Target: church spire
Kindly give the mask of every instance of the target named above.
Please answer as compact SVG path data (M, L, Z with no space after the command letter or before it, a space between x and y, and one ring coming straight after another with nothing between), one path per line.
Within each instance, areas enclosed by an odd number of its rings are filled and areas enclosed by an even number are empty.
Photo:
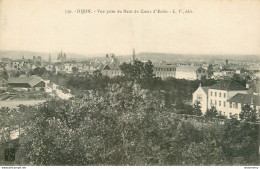
M49 63L51 63L51 56L49 52Z
M135 50L133 47L133 53L132 57L133 61L136 59Z

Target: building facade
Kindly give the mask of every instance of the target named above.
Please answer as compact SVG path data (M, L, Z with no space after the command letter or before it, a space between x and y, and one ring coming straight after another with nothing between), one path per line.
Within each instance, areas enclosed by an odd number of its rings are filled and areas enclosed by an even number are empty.
M210 108L215 107L216 109L220 114L225 116L229 118L232 116L235 116L239 118L239 114L240 114L244 105L250 105L250 107L257 110L258 116L260 112L260 97L259 95L251 94L253 93L249 94L249 90L234 81L230 80L222 80L220 81L214 85L207 87L201 87L201 84L198 88L193 94L193 98L192 101L194 105L197 100L201 103L201 110L204 115L208 109L212 109Z
M112 77L118 76L122 76L123 75L121 69L119 67L112 64L108 65L110 64L106 64L101 71L102 75L107 76L111 78Z
M239 93L246 94L248 94L248 90L244 87L234 81L230 80L222 80L217 83L209 88L208 93L208 108L209 110L212 106L216 107L217 111L218 111L223 115L227 116L228 117L234 113L236 112L230 112L229 107L230 107L228 101L228 100L234 96Z
M161 77L163 79L170 77L174 77L175 79L176 75L176 66L172 65L162 64L155 64L153 70L156 77Z
M14 77L10 77L8 80L8 86L14 88L34 88L38 90L39 89L44 88L46 87L45 82L39 77L34 75L32 76L26 76Z
M248 94L244 94L238 93L233 97L228 100L229 106L229 111L233 116L237 116L239 119L239 114L242 110L242 108L244 105L248 105L253 109L255 109L259 118L260 108L260 96L258 95Z
M208 91L209 87L201 87L201 83L199 87L193 94L193 96L192 103L195 104L197 100L198 102L199 100L201 107L201 111L203 114L206 113L207 109L208 109L207 104L208 106Z
M208 75L207 70L201 67L197 66L185 66L181 65L183 66L178 66L176 69L176 78L179 79L196 80L200 80L204 78L207 79L208 77Z

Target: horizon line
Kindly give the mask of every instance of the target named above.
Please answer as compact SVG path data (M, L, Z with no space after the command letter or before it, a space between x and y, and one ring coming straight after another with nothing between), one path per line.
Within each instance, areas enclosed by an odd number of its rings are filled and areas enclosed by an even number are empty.
M85 53L85 54L73 52L67 52L63 50L59 51L51 51L53 52L47 51L41 51L23 50L1 50L0 48L0 52L12 52L10 51L17 52L26 52L43 53L47 53L45 54L54 53L58 53L62 51L68 54L83 55L81 56L88 55L99 55L112 54L112 53L116 55L117 56L125 56L132 55L132 53L126 54L127 53L123 54L121 53L117 54L113 52L95 53ZM256 56L260 56L260 54L208 54L202 53L204 54L192 53L181 53L165 52L147 51L143 51L139 52L136 52L136 54L145 53L164 54L168 54L181 55L199 55L204 56L208 55L215 56L221 56L225 55L232 56L236 55L239 56L249 56L247 55Z

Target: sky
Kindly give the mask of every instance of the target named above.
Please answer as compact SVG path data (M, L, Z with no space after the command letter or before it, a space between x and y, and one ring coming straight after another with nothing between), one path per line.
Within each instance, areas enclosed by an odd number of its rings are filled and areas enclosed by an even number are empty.
M205 54L216 55L221 54L256 55L260 55L260 0L254 0L250 1L242 0L233 1L209 0L190 1L182 0L130 0L126 1L118 0L97 0L93 1L87 0L0 0L0 50L24 50L40 52L56 52L62 50L68 53L87 54L115 53L118 54L131 54L134 47L137 53L142 52L153 52L187 54ZM97 12L98 9L103 10L152 10L156 9L173 10L177 13L179 9L188 9L193 11L193 13L143 14L145 13L131 14L102 14ZM93 12L90 14L65 14L65 10L75 11L78 9L89 9Z

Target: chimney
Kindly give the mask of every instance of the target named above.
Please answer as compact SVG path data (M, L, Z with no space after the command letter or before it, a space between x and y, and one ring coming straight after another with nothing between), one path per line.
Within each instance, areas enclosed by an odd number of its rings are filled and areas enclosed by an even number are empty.
M246 87L248 90L250 86L249 83L246 83Z
M253 97L252 99L251 97L251 104L254 105L254 101L255 102Z

